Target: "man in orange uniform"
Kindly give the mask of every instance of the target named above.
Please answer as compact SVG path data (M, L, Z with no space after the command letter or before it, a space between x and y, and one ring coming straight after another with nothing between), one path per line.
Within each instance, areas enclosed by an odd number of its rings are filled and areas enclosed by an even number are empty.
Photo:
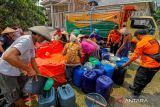
M118 49L118 45L120 41L121 37L121 35L119 31L118 30L119 28L116 24L114 27L114 30L111 31L108 36L107 45L109 44L110 46L110 52L114 54L115 55Z
M128 87L133 90L133 95L137 97L138 96L140 95L142 90L146 87L148 83L150 83L155 74L159 71L160 67L160 63L159 63L154 59L146 55L143 54L145 53L151 55L157 54L159 51L159 45L157 41L158 40L153 39L151 36L147 35L146 31L144 30L137 30L134 35L139 41L137 44L136 48L133 54L130 58L130 59L127 63L122 66L125 67L135 60L140 56L141 57L140 66L137 71L134 81L133 86Z

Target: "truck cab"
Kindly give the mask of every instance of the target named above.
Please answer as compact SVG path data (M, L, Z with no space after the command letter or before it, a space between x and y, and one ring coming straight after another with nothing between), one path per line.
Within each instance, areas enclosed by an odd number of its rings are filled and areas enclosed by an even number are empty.
M131 16L127 22L126 26L129 31L130 31L133 38L132 39L132 51L133 51L136 45L136 44L138 41L134 36L134 32L139 29L146 29L148 33L152 36L154 37L152 38L158 39L159 35L159 32L158 27L156 23L156 22L152 16L133 16L132 18Z

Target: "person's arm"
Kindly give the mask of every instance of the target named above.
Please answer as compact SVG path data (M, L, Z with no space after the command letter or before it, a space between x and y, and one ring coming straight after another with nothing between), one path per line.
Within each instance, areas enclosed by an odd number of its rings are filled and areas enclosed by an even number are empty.
M128 36L125 36L122 44L118 50L119 51L121 51L127 42L128 40Z
M111 34L112 36L111 32L110 32L107 39L107 43L109 43L111 39Z
M0 52L2 52L3 54L4 50L2 46L3 44L1 41L0 44Z
M66 36L67 42L69 42L69 35L67 33Z
M134 61L140 56L141 56L143 52L143 48L144 48L141 44L137 44L136 48L134 52L130 58L130 60L122 66L125 67L127 66Z
M66 44L62 53L62 55L66 55L67 54L67 50L68 44Z
M6 61L11 65L20 69L22 69L23 74L25 70L26 72L27 70L28 75L29 73L31 77L32 76L36 74L35 71L26 64L24 63L23 62L20 58L20 53L18 49L14 48L10 48L9 50L4 53L2 58Z
M135 61L130 59L129 61L122 66L124 68L133 62L133 61Z
M32 57L31 62L32 67L36 72L38 75L40 72L38 68L37 64L34 57L33 59Z
M79 46L79 50L78 51L79 57L82 57L82 49L80 45Z

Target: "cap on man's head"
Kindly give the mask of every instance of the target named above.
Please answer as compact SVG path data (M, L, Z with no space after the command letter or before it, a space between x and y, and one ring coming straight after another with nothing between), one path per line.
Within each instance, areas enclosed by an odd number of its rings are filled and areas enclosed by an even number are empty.
M147 31L143 29L139 29L141 30L136 30L134 34L134 36L142 35L146 35L147 33Z
M54 30L52 29L47 28L49 27L43 26L35 26L30 28L29 29L29 30L37 34L38 34L46 39L46 40L51 41L51 39L50 32Z
M97 35L98 34L100 33L99 29L95 29L94 31Z
M80 32L78 29L74 29L76 30L73 30L73 33L76 37L77 36L81 33Z

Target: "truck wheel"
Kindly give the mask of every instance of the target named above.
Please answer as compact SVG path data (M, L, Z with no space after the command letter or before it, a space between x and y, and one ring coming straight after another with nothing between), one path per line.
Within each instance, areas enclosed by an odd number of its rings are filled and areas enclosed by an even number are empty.
M131 52L135 52L134 51L136 47L136 43L131 43Z

